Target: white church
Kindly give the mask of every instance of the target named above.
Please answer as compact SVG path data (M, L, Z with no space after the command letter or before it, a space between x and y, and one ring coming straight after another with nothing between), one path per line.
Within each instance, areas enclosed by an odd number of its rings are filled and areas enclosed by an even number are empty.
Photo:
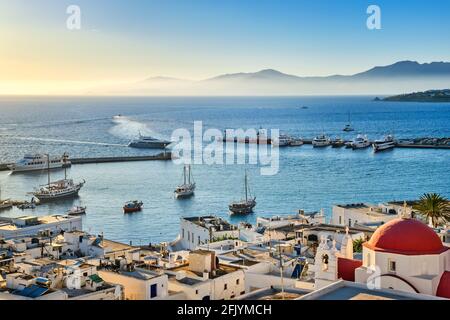
M414 293L426 294L450 299L450 248L446 247L433 229L421 222L406 216L392 220L379 227L369 240L363 244L362 261L353 259L353 244L352 239L347 232L341 243L340 250L336 250L336 241L329 242L323 237L317 249L315 259L315 281L317 290L340 279L367 284L369 289L391 289Z

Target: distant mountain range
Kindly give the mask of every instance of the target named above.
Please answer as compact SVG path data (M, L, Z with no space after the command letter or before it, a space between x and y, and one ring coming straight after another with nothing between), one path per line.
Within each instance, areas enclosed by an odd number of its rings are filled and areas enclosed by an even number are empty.
M320 77L303 77L284 73L271 69L267 69L251 73L236 73L219 75L215 77L198 81L159 76L116 88L105 89L104 94L119 94L142 95L223 95L227 96L240 95L314 95L327 94L331 95L360 94L396 94L415 91L422 91L430 89L442 89L450 87L450 62L419 63L415 61L401 61L387 66L378 66L366 71L352 75L336 75Z

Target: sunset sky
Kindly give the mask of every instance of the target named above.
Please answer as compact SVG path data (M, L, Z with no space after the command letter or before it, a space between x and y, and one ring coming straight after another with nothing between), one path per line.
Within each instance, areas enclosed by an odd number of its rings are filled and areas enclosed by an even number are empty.
M353 74L378 65L386 65L401 60L416 60L421 62L450 61L449 20L450 1L408 1L408 5L399 1L331 1L223 0L153 0L149 1L87 0L0 0L0 94L62 94L81 93L97 86L138 81L149 77L162 75L176 78L202 79L224 73L249 72L270 68L297 75ZM378 4L382 11L382 30L369 30L366 26L366 10L369 4ZM81 7L81 30L70 31L66 28L67 8L71 3Z

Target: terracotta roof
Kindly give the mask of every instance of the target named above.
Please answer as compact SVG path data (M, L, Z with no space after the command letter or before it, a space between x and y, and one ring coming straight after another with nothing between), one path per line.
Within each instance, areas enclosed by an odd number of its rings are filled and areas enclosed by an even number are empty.
M379 227L374 233L369 241L363 244L366 248L377 251L408 255L418 255L439 254L449 249L443 245L441 240L434 230L423 223L415 219L394 219Z

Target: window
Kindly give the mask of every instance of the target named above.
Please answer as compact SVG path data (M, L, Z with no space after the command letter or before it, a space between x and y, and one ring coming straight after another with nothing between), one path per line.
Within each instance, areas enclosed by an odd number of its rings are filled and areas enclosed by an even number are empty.
M237 279L236 281L236 285L239 285L240 279Z
M182 232L182 238L185 238L185 231L183 227Z
M195 292L195 293L197 296L199 292L198 288Z
M339 225L343 224L342 223L342 216L339 216Z
M227 284L224 284L224 290L227 290Z
M188 230L188 241L190 241L190 232Z
M396 272L396 262L392 260L389 260L388 270L391 272Z
M324 254L322 257L322 271L327 271L328 269L328 262L329 258L327 254Z
M198 245L200 245L201 241L200 240L200 236L198 236Z
M352 225L352 221L350 218L348 221L348 226L351 227Z

